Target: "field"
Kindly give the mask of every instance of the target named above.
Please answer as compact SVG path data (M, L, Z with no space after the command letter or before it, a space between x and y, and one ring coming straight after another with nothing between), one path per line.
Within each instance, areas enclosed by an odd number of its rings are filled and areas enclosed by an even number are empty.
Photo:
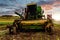
M12 16L14 17L0 17L0 37L2 34L2 36L6 34L4 33L8 33L8 30L6 30L6 26L9 25L11 25L16 18L17 20L19 17Z
M59 24L55 24L54 22L54 31L52 35L48 35L50 34L46 32L30 32L24 33L26 32L20 32L19 34L15 35L11 35L5 34L9 32L8 31L6 28L6 25L11 24L12 24L15 19L18 19L18 17L7 17L9 18L5 17L0 17L0 40L60 40L60 25Z

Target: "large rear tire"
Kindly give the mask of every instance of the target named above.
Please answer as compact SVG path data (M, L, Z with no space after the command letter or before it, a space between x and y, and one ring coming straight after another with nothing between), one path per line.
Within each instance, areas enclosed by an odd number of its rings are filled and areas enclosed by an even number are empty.
M51 33L52 31L52 27L47 27L46 30L46 32Z
M49 33L49 34L53 34L53 28L52 24L47 24L46 28L45 26L45 31Z

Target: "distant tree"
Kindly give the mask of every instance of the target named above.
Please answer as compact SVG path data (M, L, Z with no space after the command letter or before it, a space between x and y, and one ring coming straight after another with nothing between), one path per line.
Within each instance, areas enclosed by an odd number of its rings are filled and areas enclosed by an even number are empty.
M2 17L14 17L11 15L2 15Z

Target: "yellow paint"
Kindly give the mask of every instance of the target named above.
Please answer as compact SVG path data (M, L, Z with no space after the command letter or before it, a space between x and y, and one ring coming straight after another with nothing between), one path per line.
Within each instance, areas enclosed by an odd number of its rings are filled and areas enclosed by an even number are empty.
M28 24L26 25L37 24L43 24L48 20L30 20L26 21L21 21L22 24Z

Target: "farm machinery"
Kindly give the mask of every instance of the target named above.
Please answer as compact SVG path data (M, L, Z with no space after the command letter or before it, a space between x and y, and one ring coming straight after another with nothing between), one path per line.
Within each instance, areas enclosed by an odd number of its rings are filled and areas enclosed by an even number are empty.
M41 6L37 6L37 4L35 3L31 4L29 4L28 3L27 8L25 8L25 10L24 17L17 12L14 13L20 16L20 19L18 19L14 20L13 25L14 26L19 30L22 31L22 30L27 31L34 31L32 30L36 31L35 30L39 31L43 30L49 32L53 31L52 30L53 24L52 25L52 20L48 18L49 19L45 19L45 16L43 15L44 11L43 13Z

